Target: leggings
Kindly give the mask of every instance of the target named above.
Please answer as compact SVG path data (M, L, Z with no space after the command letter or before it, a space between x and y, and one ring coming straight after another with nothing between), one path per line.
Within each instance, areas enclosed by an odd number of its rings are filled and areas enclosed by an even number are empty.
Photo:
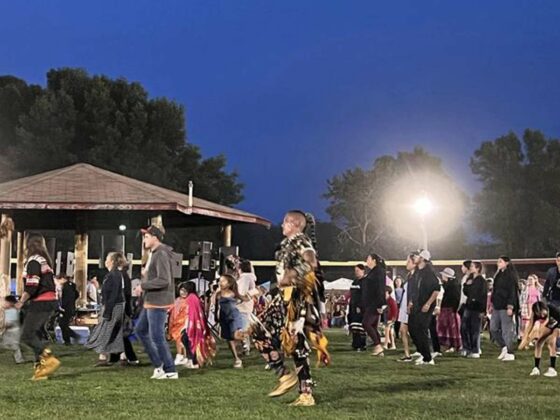
M374 346L377 346L381 344L381 340L378 328L379 323L380 319L380 315L376 309L369 309L365 311L363 322L363 326L365 330L368 335L373 341Z

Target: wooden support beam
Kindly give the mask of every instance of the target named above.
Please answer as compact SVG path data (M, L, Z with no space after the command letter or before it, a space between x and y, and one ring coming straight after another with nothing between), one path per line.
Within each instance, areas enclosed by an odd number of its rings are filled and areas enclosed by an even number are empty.
M22 295L24 288L23 276L25 256L25 232L17 232L17 245L16 252L17 250L16 263L16 287L17 295L20 296Z
M10 294L11 268L10 262L12 247L12 231L8 229L6 236L0 240L0 275L4 275L6 279L4 287L6 293ZM0 223L4 225L9 223L9 216L6 214L2 214ZM12 224L13 227L13 221Z
M158 215L156 216L151 218L150 221L150 225L163 226L163 224L162 215Z
M74 265L74 281L80 294L79 305L83 305L87 304L87 297L86 293L87 283L87 271L88 249L88 233L76 233L75 235Z
M227 247L232 246L232 226L233 225L229 224L223 227L223 246Z

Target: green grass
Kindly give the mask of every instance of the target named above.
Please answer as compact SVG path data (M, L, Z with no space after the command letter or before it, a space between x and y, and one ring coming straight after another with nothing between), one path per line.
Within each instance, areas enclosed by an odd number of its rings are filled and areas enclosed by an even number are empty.
M417 367L395 361L400 352L389 352L385 358L375 358L366 353L357 354L349 350L349 338L340 330L326 332L331 341L333 363L332 367L312 370L318 385L315 391L317 406L312 408L293 408L286 405L297 396L294 392L274 401L265 395L276 384L273 374L264 370L264 364L255 352L246 359L244 370L233 370L230 353L222 345L214 366L197 371L181 371L179 381L150 381L152 367L128 368L115 367L93 368L96 355L79 347L53 347L63 364L56 376L47 381L34 383L29 380L32 369L30 364L14 365L9 352L0 352L0 418L41 419L114 419L125 418L148 419L209 418L321 418L328 419L367 418L399 419L480 418L513 418L528 419L557 418L560 413L558 406L558 393L560 378L530 378L528 374L532 367L532 353L528 352L518 355L518 360L508 364L497 361L497 350L486 341L482 344L484 353L481 360L467 360L451 355L437 360L437 366ZM542 368L548 368L548 354L545 355ZM139 354L142 361L147 361L145 354Z

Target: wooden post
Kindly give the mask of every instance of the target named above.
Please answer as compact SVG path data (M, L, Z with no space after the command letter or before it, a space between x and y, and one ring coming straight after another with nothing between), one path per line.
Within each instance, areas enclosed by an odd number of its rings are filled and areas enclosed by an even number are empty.
M79 305L83 305L87 304L87 297L86 293L87 283L87 271L88 249L88 233L80 233L76 232L75 237L74 266L74 280L80 295Z
M163 226L162 215L158 215L156 216L151 218L150 221L150 225Z
M223 246L229 247L232 246L232 226L233 225L229 224L223 227Z
M7 280L6 282L5 291L8 295L10 293L11 271L11 265L10 260L11 256L12 234L11 230L8 230L7 235L0 240L0 275L4 275ZM1 214L1 223L3 224L8 223L9 216L6 214Z
M16 250L17 254L16 271L16 287L17 295L20 296L22 295L24 288L23 276L25 255L25 236L24 232L17 232L17 246Z

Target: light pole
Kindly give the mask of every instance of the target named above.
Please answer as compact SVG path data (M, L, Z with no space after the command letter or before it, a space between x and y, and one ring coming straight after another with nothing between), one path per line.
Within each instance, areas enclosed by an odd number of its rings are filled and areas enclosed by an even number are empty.
M416 200L414 204L414 209L420 217L420 226L422 234L422 245L423 249L428 249L428 238L425 220L426 215L428 215L433 209L433 204L426 195L424 195Z

